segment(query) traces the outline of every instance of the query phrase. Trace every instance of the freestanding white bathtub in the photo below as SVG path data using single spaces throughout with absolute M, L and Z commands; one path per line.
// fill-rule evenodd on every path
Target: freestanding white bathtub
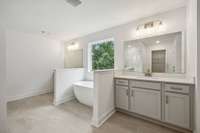
M 80 81 L 73 83 L 74 93 L 77 100 L 81 103 L 91 107 L 93 106 L 93 87 L 94 89 L 93 81 Z

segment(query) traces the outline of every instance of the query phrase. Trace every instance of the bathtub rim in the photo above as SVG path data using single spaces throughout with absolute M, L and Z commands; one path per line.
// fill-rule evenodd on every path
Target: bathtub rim
M 94 89 L 94 81 L 84 80 L 82 80 L 80 81 L 75 82 L 71 85 L 74 86 L 75 86 L 87 88 Z M 86 85 L 80 83 L 85 83 L 83 82 L 88 82 L 86 83 L 91 82 L 89 83 L 93 82 L 92 83 L 91 85 L 85 84 Z

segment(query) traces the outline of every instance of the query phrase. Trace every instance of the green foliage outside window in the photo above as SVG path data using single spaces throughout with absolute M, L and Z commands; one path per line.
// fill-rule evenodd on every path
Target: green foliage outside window
M 114 67 L 114 45 L 112 41 L 107 41 L 109 42 L 100 43 L 92 46 L 92 70 L 96 70 L 109 69 L 113 69 Z

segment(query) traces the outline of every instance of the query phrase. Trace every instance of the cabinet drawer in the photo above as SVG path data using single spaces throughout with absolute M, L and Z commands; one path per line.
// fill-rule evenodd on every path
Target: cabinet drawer
M 116 79 L 115 82 L 115 84 L 119 85 L 123 85 L 128 86 L 128 80 L 120 79 Z
M 190 86 L 185 85 L 173 84 L 165 84 L 165 91 L 173 92 L 182 93 L 187 93 L 187 95 L 190 91 Z
M 130 89 L 126 86 L 122 86 L 118 85 L 114 88 L 119 89 L 123 89 L 127 90 Z
M 130 81 L 130 86 L 131 88 L 135 87 L 140 88 L 145 88 L 150 89 L 161 90 L 161 83 L 153 82 L 140 81 L 136 81 L 132 80 L 134 81 Z

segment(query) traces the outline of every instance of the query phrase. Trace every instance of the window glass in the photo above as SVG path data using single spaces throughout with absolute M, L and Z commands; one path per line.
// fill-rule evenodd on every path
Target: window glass
M 114 45 L 113 41 L 104 41 L 106 42 L 97 43 L 92 45 L 91 50 L 91 57 L 92 55 L 91 60 L 92 62 L 91 63 L 92 67 L 91 65 L 92 70 L 98 70 L 109 69 L 113 69 L 114 67 Z

